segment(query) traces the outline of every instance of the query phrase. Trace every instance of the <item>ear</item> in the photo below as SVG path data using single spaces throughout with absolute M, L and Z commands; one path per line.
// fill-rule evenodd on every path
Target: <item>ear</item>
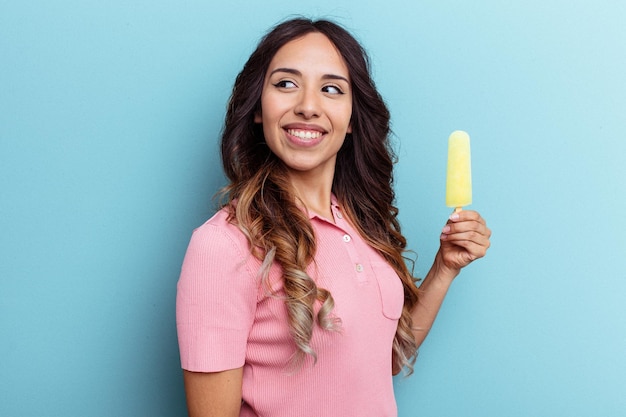
M 351 134 L 352 132 L 352 123 L 350 122 L 347 129 L 346 133 Z
M 259 110 L 255 112 L 254 117 L 254 122 L 260 124 L 262 124 L 262 114 L 261 110 Z

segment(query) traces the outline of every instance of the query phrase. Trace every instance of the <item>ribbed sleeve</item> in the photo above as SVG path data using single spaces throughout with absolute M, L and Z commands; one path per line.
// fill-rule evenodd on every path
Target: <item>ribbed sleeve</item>
M 243 366 L 246 354 L 247 338 L 254 320 L 258 286 L 253 272 L 247 267 L 246 262 L 249 256 L 225 229 L 208 224 L 194 230 L 182 267 L 178 287 L 176 309 L 178 334 L 182 368 L 197 372 L 212 372 L 237 368 Z

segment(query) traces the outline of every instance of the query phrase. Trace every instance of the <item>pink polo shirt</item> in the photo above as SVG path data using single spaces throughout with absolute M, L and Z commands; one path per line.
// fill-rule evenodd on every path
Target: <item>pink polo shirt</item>
M 188 371 L 213 372 L 243 367 L 243 403 L 240 416 L 330 417 L 335 416 L 383 417 L 397 415 L 392 382 L 392 344 L 403 304 L 403 289 L 399 277 L 380 255 L 365 242 L 343 217 L 341 209 L 334 200 L 332 208 L 336 224 L 314 214 L 310 217 L 318 243 L 315 261 L 307 271 L 320 286 L 329 290 L 335 301 L 334 314 L 341 319 L 341 330 L 337 332 L 314 328 L 311 345 L 319 357 L 315 365 L 309 355 L 302 368 L 295 372 L 288 370 L 289 360 L 296 349 L 288 330 L 286 310 L 282 299 L 267 294 L 260 285 L 258 275 L 260 264 L 249 252 L 247 241 L 238 228 L 226 221 L 227 213 L 223 209 L 194 232 L 183 263 L 177 294 L 177 325 L 182 367 Z M 270 271 L 270 281 L 280 282 L 280 268 L 274 264 Z

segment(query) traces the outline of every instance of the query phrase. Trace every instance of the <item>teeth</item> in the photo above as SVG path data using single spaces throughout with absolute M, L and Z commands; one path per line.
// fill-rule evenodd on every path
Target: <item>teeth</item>
M 302 139 L 313 139 L 318 138 L 322 136 L 322 133 L 318 131 L 310 131 L 291 129 L 287 130 L 290 135 L 295 136 Z

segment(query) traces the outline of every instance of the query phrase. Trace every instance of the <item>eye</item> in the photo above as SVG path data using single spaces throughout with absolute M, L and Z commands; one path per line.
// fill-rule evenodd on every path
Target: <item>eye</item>
M 281 80 L 273 84 L 275 87 L 280 88 L 287 88 L 285 89 L 295 88 L 296 86 L 297 85 L 293 82 L 288 80 Z
M 338 86 L 334 85 L 327 85 L 322 88 L 322 92 L 334 95 L 343 95 L 344 93 Z

